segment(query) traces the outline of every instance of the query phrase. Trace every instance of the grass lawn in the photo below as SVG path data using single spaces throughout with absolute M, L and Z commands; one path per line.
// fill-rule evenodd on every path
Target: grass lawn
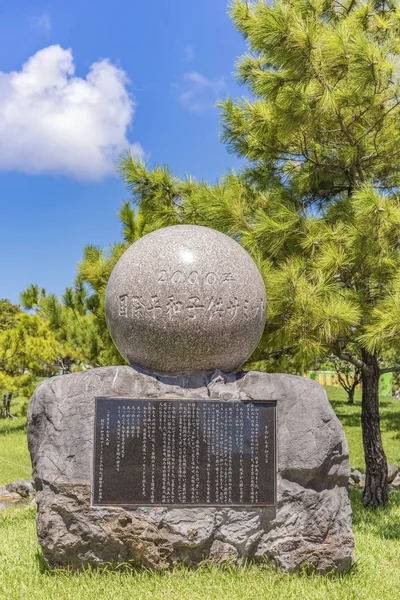
M 365 473 L 365 464 L 363 451 L 361 427 L 361 392 L 356 390 L 355 399 L 355 404 L 352 406 L 347 404 L 346 398 L 346 394 L 341 387 L 325 387 L 327 393 L 330 401 L 335 411 L 341 422 L 348 442 L 350 454 L 350 461 L 352 469 L 358 469 Z M 384 447 L 388 462 L 394 463 L 400 466 L 400 399 L 392 398 L 381 398 L 380 402 L 381 428 Z
M 385 509 L 374 512 L 361 507 L 358 491 L 353 491 L 352 496 L 357 564 L 349 574 L 329 577 L 301 574 L 290 575 L 270 569 L 253 566 L 246 569 L 235 568 L 223 569 L 208 567 L 191 570 L 177 567 L 173 572 L 151 573 L 146 571 L 132 572 L 89 571 L 77 575 L 60 571 L 51 574 L 45 569 L 35 535 L 35 512 L 33 507 L 22 509 L 8 509 L 0 513 L 0 600 L 58 600 L 62 599 L 81 600 L 234 600 L 276 600 L 392 600 L 400 596 L 400 492 L 392 492 L 389 506 Z
M 251 600 L 255 599 L 310 600 L 391 600 L 400 596 L 400 491 L 391 491 L 389 504 L 385 509 L 376 511 L 366 510 L 361 506 L 359 492 L 354 489 L 351 493 L 357 563 L 349 574 L 327 577 L 304 574 L 288 575 L 271 569 L 252 566 L 246 569 L 205 567 L 194 570 L 179 568 L 171 572 L 151 573 L 146 571 L 132 572 L 124 570 L 117 572 L 87 571 L 76 575 L 60 571 L 49 573 L 44 566 L 35 533 L 35 508 L 0 510 L 0 600 L 93 600 L 142 600 L 146 599 L 159 600 Z M 26 444 L 25 418 L 0 421 L 0 457 L 19 464 L 15 466 L 0 459 L 0 485 L 18 478 L 29 476 L 29 456 Z M 360 426 L 360 400 L 358 395 L 354 407 L 347 406 L 344 392 L 339 388 L 326 388 L 333 406 L 343 424 L 349 444 L 352 467 L 364 468 Z M 382 399 L 381 403 L 383 439 L 388 461 L 400 464 L 400 400 Z
M 26 417 L 18 416 L 12 419 L 0 419 L 0 486 L 18 479 L 23 479 L 30 478 L 31 474 L 31 463 L 27 443 L 27 438 Z M 26 402 L 26 398 L 16 398 L 12 400 L 11 409 L 11 414 L 16 415 L 20 415 L 23 406 Z
M 19 479 L 26 478 L 30 478 L 31 474 L 30 457 L 27 445 L 26 426 L 26 417 L 18 417 L 13 419 L 0 419 L 0 485 Z

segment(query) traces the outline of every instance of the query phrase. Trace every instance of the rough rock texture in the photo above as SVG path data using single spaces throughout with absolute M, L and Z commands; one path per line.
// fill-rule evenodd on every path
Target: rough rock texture
M 351 477 L 355 483 L 359 483 L 360 482 L 362 477 L 362 473 L 359 470 L 355 470 L 351 472 Z
M 400 473 L 398 473 L 395 478 L 391 483 L 392 487 L 396 488 L 400 487 Z
M 396 464 L 390 463 L 388 463 L 388 482 L 389 484 L 393 482 L 399 472 L 399 468 Z
M 0 486 L 0 507 L 5 502 L 17 502 L 21 500 L 21 496 L 15 492 L 11 492 L 6 489 L 6 486 Z
M 240 562 L 244 560 L 270 561 L 287 570 L 295 570 L 309 565 L 321 572 L 346 569 L 351 565 L 353 546 L 350 506 L 346 487 L 350 472 L 347 444 L 341 426 L 328 401 L 324 389 L 318 383 L 296 376 L 254 372 L 231 374 L 199 372 L 183 376 L 155 377 L 130 367 L 109 367 L 53 378 L 39 385 L 31 400 L 28 415 L 28 434 L 38 506 L 37 529 L 44 556 L 49 564 L 76 568 L 89 564 L 102 566 L 128 562 L 135 566 L 159 569 L 177 562 L 197 564 L 205 560 Z M 150 398 L 200 398 L 277 400 L 278 495 L 276 508 L 185 508 L 143 507 L 132 509 L 91 507 L 90 494 L 94 401 L 95 396 Z
M 8 492 L 18 494 L 22 498 L 29 498 L 35 496 L 35 490 L 30 480 L 21 479 L 13 482 L 4 486 Z
M 224 543 L 219 540 L 215 539 L 211 546 L 209 553 L 209 557 L 212 562 L 216 564 L 233 564 L 237 562 L 239 556 L 239 552 L 235 547 L 230 544 Z
M 240 366 L 250 355 L 257 345 L 265 325 L 266 305 L 265 286 L 259 270 L 251 257 L 238 243 L 227 236 L 210 228 L 192 225 L 178 225 L 157 230 L 143 237 L 130 246 L 115 265 L 107 287 L 105 309 L 110 333 L 118 349 L 128 362 L 159 373 L 181 373 L 219 369 L 229 372 Z

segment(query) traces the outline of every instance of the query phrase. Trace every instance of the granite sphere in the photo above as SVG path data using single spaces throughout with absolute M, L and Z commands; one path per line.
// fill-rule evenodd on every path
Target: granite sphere
M 107 286 L 105 305 L 107 324 L 114 343 L 128 362 L 153 372 L 174 374 L 217 369 L 228 372 L 237 368 L 248 358 L 258 344 L 264 328 L 266 315 L 266 296 L 264 282 L 256 265 L 248 253 L 233 239 L 213 229 L 192 225 L 176 225 L 157 230 L 143 237 L 130 246 L 114 267 Z

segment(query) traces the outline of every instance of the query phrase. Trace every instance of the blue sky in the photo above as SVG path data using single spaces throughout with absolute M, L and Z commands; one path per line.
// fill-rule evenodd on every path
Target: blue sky
M 130 196 L 115 174 L 115 159 L 128 146 L 150 164 L 167 163 L 178 176 L 187 174 L 213 182 L 227 169 L 238 167 L 238 163 L 219 140 L 220 123 L 216 100 L 227 95 L 240 96 L 247 92 L 234 81 L 234 62 L 245 50 L 245 44 L 227 16 L 227 0 L 173 0 L 141 3 L 134 0 L 49 2 L 21 0 L 16 3 L 0 2 L 0 297 L 18 302 L 20 292 L 32 282 L 60 295 L 66 286 L 71 285 L 84 246 L 89 243 L 105 247 L 120 238 L 120 227 L 116 214 L 122 201 Z

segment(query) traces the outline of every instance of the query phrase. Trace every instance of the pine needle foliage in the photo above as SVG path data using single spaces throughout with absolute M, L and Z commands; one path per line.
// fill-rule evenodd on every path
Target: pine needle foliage
M 28 395 L 32 392 L 38 377 L 47 377 L 57 372 L 57 358 L 66 350 L 51 328 L 48 321 L 36 315 L 27 314 L 18 307 L 5 300 L 0 300 L 0 393 L 13 392 L 17 391 L 21 395 Z
M 121 251 L 140 236 L 167 225 L 190 223 L 213 227 L 233 237 L 252 254 L 264 277 L 269 300 L 268 321 L 259 347 L 251 358 L 252 364 L 269 367 L 271 359 L 285 360 L 295 368 L 334 356 L 362 371 L 362 423 L 367 473 L 363 502 L 373 507 L 387 503 L 387 466 L 379 428 L 379 375 L 386 370 L 386 357 L 396 355 L 400 337 L 400 199 L 400 5 L 398 0 L 234 0 L 230 6 L 231 19 L 248 44 L 248 53 L 237 62 L 237 79 L 251 91 L 251 97 L 221 100 L 222 138 L 230 150 L 248 161 L 242 174 L 228 173 L 215 185 L 178 178 L 165 166 L 148 167 L 129 153 L 120 160 L 119 171 L 133 197 L 122 205 L 120 216 L 123 226 L 123 241 L 108 253 L 88 246 L 78 272 L 91 291 L 100 330 L 104 317 L 103 303 L 106 281 Z
M 277 176 L 296 189 L 299 203 L 306 205 L 317 202 L 322 205 L 340 197 L 343 192 L 351 193 L 359 184 L 369 180 L 381 188 L 393 190 L 399 185 L 400 149 L 399 138 L 400 94 L 398 74 L 400 46 L 400 9 L 397 1 L 333 0 L 277 0 L 273 2 L 235 0 L 230 7 L 230 13 L 235 25 L 248 42 L 248 53 L 237 62 L 238 81 L 250 88 L 253 98 L 236 101 L 228 98 L 221 102 L 223 131 L 223 138 L 230 150 L 249 161 L 249 174 L 264 186 L 272 176 Z
M 348 362 L 363 373 L 363 390 L 372 396 L 373 411 L 363 411 L 364 422 L 373 424 L 376 438 L 373 445 L 380 457 L 374 466 L 374 459 L 366 455 L 367 475 L 364 503 L 375 507 L 387 501 L 385 477 L 386 463 L 379 432 L 378 385 L 380 370 L 386 368 L 385 359 L 399 349 L 400 331 L 400 200 L 396 191 L 380 190 L 371 182 L 359 183 L 350 194 L 347 190 L 340 198 L 318 211 L 300 207 L 293 191 L 295 186 L 286 187 L 281 181 L 264 190 L 249 181 L 247 175 L 229 174 L 213 187 L 201 182 L 183 190 L 174 176 L 170 176 L 170 189 L 180 199 L 166 221 L 161 194 L 147 213 L 150 190 L 157 189 L 157 177 L 152 181 L 154 170 L 147 169 L 148 190 L 137 187 L 131 170 L 130 185 L 140 210 L 142 210 L 141 193 L 147 197 L 143 209 L 149 229 L 174 223 L 193 223 L 214 227 L 232 236 L 250 252 L 263 274 L 269 302 L 267 323 L 260 344 L 246 366 L 276 370 L 283 366 L 296 371 L 332 356 Z M 383 474 L 382 487 L 369 485 L 371 471 Z M 372 368 L 367 361 L 371 360 L 378 373 L 373 385 L 367 382 Z
M 23 308 L 34 312 L 36 317 L 52 332 L 57 343 L 58 352 L 53 356 L 52 367 L 48 369 L 47 376 L 77 370 L 99 366 L 106 364 L 109 358 L 108 353 L 111 343 L 106 346 L 106 351 L 104 351 L 101 335 L 93 308 L 96 304 L 88 294 L 86 284 L 79 274 L 74 285 L 66 289 L 61 300 L 53 294 L 47 294 L 45 289 L 39 290 L 37 285 L 31 285 L 21 293 L 21 304 Z
M 109 334 L 106 322 L 104 303 L 107 284 L 113 268 L 125 250 L 134 242 L 151 229 L 147 224 L 144 210 L 140 212 L 132 207 L 131 201 L 124 201 L 118 214 L 122 227 L 122 240 L 112 245 L 108 250 L 91 245 L 84 247 L 83 258 L 78 265 L 78 273 L 75 288 L 77 284 L 84 290 L 85 295 L 83 303 L 85 318 L 89 323 L 89 328 L 85 330 L 86 325 L 80 328 L 82 334 L 86 331 L 88 338 L 86 346 L 90 350 L 85 352 L 90 366 L 102 366 L 124 364 L 125 360 L 117 350 Z M 132 168 L 138 168 L 135 172 L 139 179 L 143 178 L 143 169 L 140 162 L 132 163 Z M 146 177 L 139 185 L 140 189 L 145 189 Z M 149 190 L 145 191 L 149 200 L 151 195 Z
M 260 345 L 253 358 L 280 352 L 287 347 L 298 363 L 304 365 L 349 351 L 360 360 L 362 347 L 378 355 L 381 362 L 400 337 L 400 291 L 399 285 L 400 259 L 400 201 L 397 195 L 377 190 L 372 183 L 360 184 L 351 195 L 346 194 L 317 214 L 306 210 L 299 210 L 297 202 L 282 185 L 262 192 L 248 183 L 247 178 L 230 173 L 212 187 L 203 182 L 192 183 L 190 187 L 165 171 L 163 178 L 170 177 L 167 187 L 172 196 L 179 199 L 168 219 L 164 220 L 165 211 L 158 179 L 161 167 L 150 169 L 137 186 L 132 165 L 136 160 L 129 156 L 121 162 L 121 171 L 127 165 L 125 177 L 147 224 L 141 231 L 146 233 L 162 225 L 191 223 L 213 227 L 235 238 L 250 252 L 262 271 L 269 301 L 267 325 Z M 157 201 L 153 203 L 148 198 L 156 190 Z M 143 179 L 149 187 L 144 188 Z M 101 269 L 101 261 L 96 268 Z

